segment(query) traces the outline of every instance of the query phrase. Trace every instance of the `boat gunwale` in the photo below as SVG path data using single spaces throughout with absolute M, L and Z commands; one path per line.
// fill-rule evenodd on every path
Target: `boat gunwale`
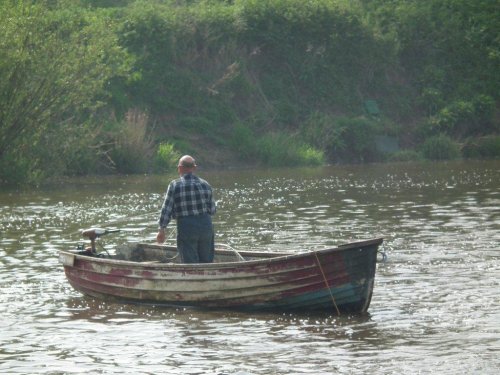
M 59 254 L 63 253 L 73 255 L 75 259 L 88 261 L 95 263 L 118 265 L 127 268 L 132 265 L 135 268 L 148 269 L 152 268 L 159 269 L 169 269 L 173 270 L 177 269 L 208 270 L 224 268 L 231 268 L 237 266 L 250 266 L 262 264 L 275 263 L 296 259 L 309 257 L 315 254 L 318 256 L 329 253 L 342 252 L 346 250 L 366 247 L 375 245 L 378 246 L 383 243 L 383 237 L 378 237 L 373 239 L 347 243 L 331 248 L 312 250 L 296 253 L 267 252 L 249 251 L 237 251 L 243 256 L 263 256 L 263 259 L 244 260 L 207 263 L 174 263 L 151 261 L 138 262 L 134 261 L 100 257 L 92 257 L 69 250 L 59 250 Z M 160 249 L 168 248 L 175 249 L 175 247 L 167 245 L 156 244 L 138 243 L 137 245 L 151 248 Z M 230 254 L 234 252 L 233 250 L 225 250 L 215 250 L 225 254 Z M 67 267 L 75 268 L 75 266 L 71 266 L 63 265 Z

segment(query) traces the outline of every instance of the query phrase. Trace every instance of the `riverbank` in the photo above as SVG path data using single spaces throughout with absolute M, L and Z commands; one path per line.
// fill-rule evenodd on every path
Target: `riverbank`
M 160 173 L 171 168 L 180 154 L 197 154 L 204 164 L 287 166 L 377 162 L 387 160 L 414 160 L 423 157 L 433 160 L 460 157 L 498 157 L 500 131 L 498 58 L 500 49 L 496 36 L 497 22 L 493 1 L 476 4 L 459 0 L 423 0 L 415 4 L 404 1 L 277 0 L 267 1 L 160 1 L 129 0 L 105 2 L 89 0 L 36 2 L 21 0 L 0 2 L 0 24 L 5 36 L 0 52 L 4 68 L 0 70 L 0 133 L 0 182 L 13 184 L 36 183 L 62 175 Z M 377 138 L 396 138 L 401 153 L 388 154 L 377 149 Z M 483 149 L 494 150 L 487 155 L 481 155 Z

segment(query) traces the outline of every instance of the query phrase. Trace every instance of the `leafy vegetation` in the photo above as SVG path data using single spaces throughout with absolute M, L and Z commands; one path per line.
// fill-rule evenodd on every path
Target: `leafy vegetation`
M 468 140 L 464 146 L 463 151 L 464 156 L 470 158 L 482 159 L 489 158 L 500 158 L 500 136 L 495 135 L 478 138 L 472 138 Z
M 269 0 L 105 0 L 5 0 L 0 7 L 0 183 L 37 182 L 57 174 L 126 173 L 162 172 L 182 153 L 194 153 L 202 164 L 219 163 L 213 157 L 230 157 L 240 162 L 274 166 L 319 164 L 326 162 L 352 163 L 391 160 L 439 159 L 461 157 L 499 157 L 500 33 L 495 0 L 422 0 L 414 3 L 404 0 Z M 376 140 L 381 137 L 396 139 L 399 150 L 384 151 Z
M 423 143 L 422 148 L 422 153 L 425 158 L 431 160 L 447 160 L 454 159 L 458 158 L 460 154 L 460 150 L 459 145 L 455 142 L 449 137 L 443 134 L 438 135 L 430 137 Z
M 162 172 L 167 172 L 173 170 L 177 165 L 178 161 L 181 156 L 179 152 L 175 148 L 174 144 L 170 143 L 160 143 L 157 150 L 156 157 L 156 170 Z
M 256 158 L 263 164 L 271 166 L 314 165 L 319 165 L 324 163 L 324 157 L 322 152 L 312 147 L 302 143 L 284 133 L 267 134 L 259 139 L 258 138 L 256 149 Z
M 98 122 L 99 109 L 106 101 L 106 86 L 110 79 L 124 75 L 131 58 L 118 43 L 118 37 L 113 31 L 113 19 L 106 14 L 86 10 L 68 1 L 61 2 L 59 6 L 51 6 L 52 2 L 7 1 L 0 3 L 0 104 L 0 152 L 1 180 L 21 180 L 36 181 L 53 173 L 65 173 L 66 169 L 61 155 L 73 152 L 72 148 L 82 146 L 78 138 L 87 134 Z M 16 174 L 10 174 L 10 170 L 15 170 Z

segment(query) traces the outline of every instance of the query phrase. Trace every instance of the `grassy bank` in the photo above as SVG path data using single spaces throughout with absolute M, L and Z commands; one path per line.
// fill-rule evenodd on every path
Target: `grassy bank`
M 256 164 L 273 166 L 371 162 L 389 160 L 496 157 L 500 156 L 498 97 L 499 89 L 500 35 L 493 1 L 423 0 L 416 3 L 404 1 L 281 0 L 189 1 L 109 1 L 72 0 L 37 2 L 9 0 L 0 5 L 1 42 L 0 47 L 0 182 L 5 183 L 36 182 L 55 175 L 107 173 L 157 173 L 172 165 L 180 154 L 193 153 L 204 165 Z

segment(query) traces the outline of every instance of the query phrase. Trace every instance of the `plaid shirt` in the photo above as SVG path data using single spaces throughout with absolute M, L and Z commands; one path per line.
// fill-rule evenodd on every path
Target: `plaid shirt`
M 161 212 L 159 223 L 159 228 L 165 228 L 173 217 L 173 219 L 185 216 L 193 216 L 205 214 L 215 215 L 216 209 L 215 202 L 213 198 L 212 189 L 208 182 L 190 173 L 184 175 L 180 178 L 173 181 L 169 184 Z

